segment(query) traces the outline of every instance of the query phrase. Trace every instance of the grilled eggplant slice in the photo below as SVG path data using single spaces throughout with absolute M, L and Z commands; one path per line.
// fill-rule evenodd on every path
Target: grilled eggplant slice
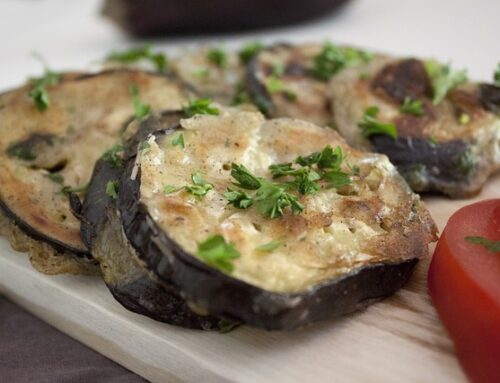
M 245 69 L 236 53 L 224 50 L 218 47 L 206 47 L 190 52 L 185 52 L 178 57 L 172 59 L 171 66 L 173 72 L 178 78 L 189 86 L 198 94 L 204 97 L 209 97 L 218 102 L 225 104 L 230 104 L 234 102 L 239 94 L 243 91 L 243 84 Z
M 385 156 L 357 151 L 349 147 L 335 131 L 318 127 L 310 123 L 291 119 L 264 120 L 260 113 L 225 110 L 218 116 L 199 116 L 181 120 L 181 128 L 148 137 L 144 150 L 128 160 L 120 184 L 118 207 L 124 233 L 137 255 L 159 280 L 176 287 L 181 295 L 190 305 L 216 316 L 270 330 L 291 329 L 317 321 L 351 312 L 368 303 L 391 294 L 407 281 L 418 258 L 428 253 L 428 242 L 435 240 L 436 228 L 429 214 L 417 195 L 413 194 Z M 228 188 L 235 188 L 231 174 L 231 163 L 242 164 L 257 176 L 270 179 L 268 167 L 274 163 L 291 162 L 296 156 L 321 151 L 327 144 L 341 147 L 356 175 L 351 176 L 352 182 L 339 188 L 322 188 L 317 193 L 301 196 L 298 201 L 305 208 L 298 216 L 285 211 L 282 217 L 273 219 L 260 213 L 258 208 L 238 209 L 229 204 L 224 194 Z M 213 235 L 221 235 L 227 243 L 233 244 L 240 256 L 232 261 L 232 269 L 212 266 L 197 254 L 198 245 Z M 191 176 L 198 171 L 211 186 L 197 196 L 189 193 L 184 186 L 192 183 Z M 279 241 L 280 246 L 272 251 L 260 251 L 258 247 L 271 241 Z M 186 147 L 174 146 L 171 141 L 182 132 Z M 342 171 L 349 171 L 345 160 Z
M 73 192 L 83 194 L 95 162 L 117 139 L 125 123 L 134 113 L 132 99 L 128 89 L 131 84 L 136 84 L 143 102 L 156 107 L 162 106 L 178 108 L 187 100 L 181 86 L 170 78 L 138 71 L 117 70 L 91 74 L 63 74 L 58 84 L 46 87 L 50 100 L 50 106 L 44 111 L 39 111 L 29 96 L 30 86 L 11 91 L 0 96 L 0 207 L 4 215 L 5 227 L 2 231 L 8 235 L 12 244 L 15 248 L 30 252 L 33 265 L 40 271 L 51 274 L 65 272 L 89 272 L 87 263 L 82 269 L 82 259 L 91 258 L 80 237 L 80 224 L 70 211 L 67 195 Z M 20 233 L 31 238 L 25 246 L 18 247 Z
M 500 119 L 497 108 L 500 91 L 492 85 L 467 82 L 451 90 L 440 103 L 433 103 L 431 81 L 425 67 L 425 63 L 416 59 L 400 59 L 377 57 L 370 64 L 346 70 L 334 77 L 330 83 L 335 122 L 339 131 L 352 146 L 386 154 L 406 179 L 414 191 L 443 193 L 453 198 L 466 197 L 477 193 L 490 175 L 500 168 Z M 385 135 L 374 135 L 368 138 L 364 138 L 358 125 L 367 109 L 375 106 L 380 110 L 376 118 L 382 122 L 394 124 L 397 130 L 397 139 Z M 421 102 L 421 110 L 416 116 L 399 110 L 406 100 Z
M 221 329 L 221 320 L 212 316 L 195 314 L 173 288 L 159 281 L 146 269 L 125 237 L 116 208 L 116 200 L 106 193 L 107 184 L 121 178 L 124 159 L 135 155 L 139 142 L 143 140 L 150 134 L 161 129 L 174 129 L 178 127 L 179 121 L 184 115 L 181 111 L 167 111 L 162 113 L 156 113 L 143 120 L 132 122 L 126 131 L 129 138 L 126 145 L 127 150 L 119 154 L 118 161 L 112 162 L 103 157 L 96 164 L 82 208 L 78 209 L 82 222 L 81 228 L 82 238 L 92 255 L 99 263 L 105 283 L 117 301 L 129 310 L 166 323 L 189 328 L 210 330 L 208 329 Z

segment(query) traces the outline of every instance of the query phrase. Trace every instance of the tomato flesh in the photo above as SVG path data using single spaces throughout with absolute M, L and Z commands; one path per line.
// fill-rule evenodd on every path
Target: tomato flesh
M 449 220 L 439 240 L 429 269 L 428 284 L 430 295 L 440 317 L 454 342 L 458 357 L 467 375 L 472 382 L 500 382 L 500 253 L 487 250 L 484 246 L 471 243 L 464 239 L 468 236 L 479 236 L 495 241 L 500 240 L 500 198 L 481 202 L 464 207 L 455 213 Z

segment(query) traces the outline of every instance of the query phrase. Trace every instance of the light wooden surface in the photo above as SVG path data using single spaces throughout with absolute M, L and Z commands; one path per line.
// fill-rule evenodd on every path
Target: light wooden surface
M 461 382 L 466 380 L 454 355 L 453 346 L 437 318 L 426 291 L 426 274 L 430 256 L 421 262 L 409 284 L 394 296 L 372 306 L 366 310 L 340 319 L 327 321 L 295 332 L 271 333 L 242 327 L 226 335 L 175 328 L 126 311 L 113 299 L 99 278 L 64 276 L 51 277 L 42 275 L 32 269 L 25 255 L 12 251 L 5 240 L 0 239 L 0 292 L 33 313 L 64 332 L 139 374 L 154 382 L 186 381 L 191 382 L 324 382 L 329 381 L 352 382 Z M 438 225 L 442 228 L 450 214 L 460 207 L 476 200 L 500 197 L 500 175 L 496 175 L 477 198 L 457 201 L 434 197 L 426 201 Z

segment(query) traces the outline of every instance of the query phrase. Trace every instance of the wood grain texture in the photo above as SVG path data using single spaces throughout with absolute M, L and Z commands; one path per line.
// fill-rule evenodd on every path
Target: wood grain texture
M 59 329 L 135 372 L 154 382 L 173 382 L 177 381 L 198 382 L 322 382 L 326 381 L 361 382 L 464 382 L 465 378 L 455 357 L 452 343 L 438 320 L 427 293 L 426 275 L 430 257 L 421 261 L 409 284 L 395 295 L 360 312 L 335 320 L 330 320 L 295 332 L 271 333 L 242 327 L 227 335 L 181 329 L 155 322 L 145 317 L 128 312 L 115 302 L 102 282 L 96 277 L 45 276 L 32 269 L 26 256 L 12 251 L 3 238 L 0 242 L 0 292 L 26 309 Z M 461 206 L 483 199 L 500 197 L 500 174 L 485 186 L 481 194 L 472 199 L 455 201 L 437 197 L 427 198 L 426 202 L 440 228 L 444 226 L 449 216 Z

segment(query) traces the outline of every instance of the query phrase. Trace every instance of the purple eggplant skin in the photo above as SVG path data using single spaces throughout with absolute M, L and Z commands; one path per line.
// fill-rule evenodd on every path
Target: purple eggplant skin
M 120 26 L 124 31 L 135 36 L 158 36 L 172 34 L 192 34 L 241 31 L 267 27 L 275 27 L 299 22 L 323 16 L 345 4 L 349 0 L 312 0 L 305 2 L 298 0 L 275 0 L 271 1 L 255 0 L 238 1 L 226 0 L 218 0 L 209 2 L 197 0 L 177 1 L 147 0 L 138 1 L 132 0 L 105 0 L 103 10 L 103 14 Z
M 81 221 L 81 234 L 84 243 L 92 253 L 96 254 L 100 245 L 99 241 L 105 241 L 117 247 L 115 254 L 101 250 L 98 258 L 101 262 L 101 266 L 106 285 L 116 300 L 127 309 L 131 311 L 165 323 L 192 329 L 217 330 L 221 328 L 221 319 L 213 316 L 196 314 L 169 284 L 153 279 L 148 271 L 137 262 L 135 254 L 128 246 L 122 244 L 121 223 L 116 213 L 116 201 L 106 194 L 106 185 L 108 181 L 119 179 L 124 169 L 120 166 L 106 162 L 102 158 L 96 163 L 83 204 L 79 207 L 79 200 L 72 198 L 72 206 Z M 135 155 L 139 143 L 157 128 L 171 125 L 171 129 L 177 129 L 178 120 L 185 115 L 180 111 L 165 111 L 158 115 L 153 115 L 139 123 L 139 131 L 129 139 L 126 146 L 125 157 Z M 127 267 L 122 266 L 120 270 L 114 270 L 105 260 L 109 257 L 114 257 L 112 261 L 122 264 L 126 263 Z
M 485 109 L 490 111 L 494 113 L 500 113 L 500 86 L 489 84 L 480 84 L 479 89 L 479 97 Z
M 467 185 L 473 178 L 476 171 L 476 162 L 467 142 L 458 139 L 445 142 L 436 142 L 423 138 L 401 137 L 394 139 L 386 135 L 377 135 L 370 138 L 376 152 L 387 154 L 390 160 L 398 169 L 413 190 L 420 193 L 429 192 L 438 190 L 454 197 L 454 191 L 468 189 Z
M 175 286 L 187 302 L 213 315 L 267 330 L 289 330 L 307 325 L 317 321 L 339 316 L 352 312 L 376 300 L 381 299 L 392 294 L 406 283 L 418 261 L 414 259 L 393 263 L 384 263 L 368 265 L 339 278 L 320 284 L 302 292 L 286 294 L 267 291 L 227 275 L 207 265 L 185 251 L 157 225 L 140 199 L 140 185 L 141 173 L 139 169 L 135 179 L 130 179 L 136 158 L 131 158 L 127 162 L 120 184 L 117 203 L 125 236 L 147 268 L 153 272 L 158 279 Z

